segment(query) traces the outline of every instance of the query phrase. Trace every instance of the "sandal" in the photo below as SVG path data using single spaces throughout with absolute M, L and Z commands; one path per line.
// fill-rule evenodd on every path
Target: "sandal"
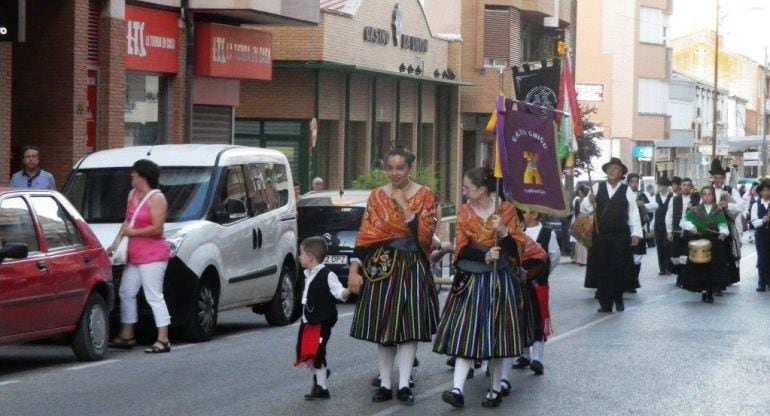
M 109 347 L 119 349 L 129 349 L 133 348 L 136 344 L 136 340 L 133 338 L 129 338 L 117 337 L 109 342 Z
M 163 341 L 157 340 L 155 343 L 145 350 L 145 353 L 165 353 L 170 352 L 171 348 L 170 341 Z

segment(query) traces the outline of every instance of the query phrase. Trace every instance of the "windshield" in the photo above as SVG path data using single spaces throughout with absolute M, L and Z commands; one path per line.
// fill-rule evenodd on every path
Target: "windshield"
M 349 231 L 357 231 L 360 227 L 365 208 L 361 207 L 298 207 L 298 230 L 301 236 L 321 235 L 328 232 Z
M 92 169 L 82 169 L 75 172 L 64 192 L 67 197 L 88 223 L 120 223 L 124 221 L 128 193 L 131 189 L 130 175 L 132 168 Z M 168 202 L 167 222 L 178 222 L 203 218 L 207 195 L 211 183 L 212 167 L 161 167 L 160 188 Z

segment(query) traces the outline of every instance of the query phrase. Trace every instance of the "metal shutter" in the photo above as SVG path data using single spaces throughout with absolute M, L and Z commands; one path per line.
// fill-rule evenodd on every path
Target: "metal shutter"
M 97 66 L 99 62 L 99 32 L 101 9 L 101 3 L 97 0 L 90 0 L 88 3 L 88 16 L 87 39 L 87 56 L 88 64 L 91 65 Z
M 511 21 L 510 8 L 505 8 L 485 6 L 484 25 L 484 55 L 485 61 L 488 59 L 497 59 L 504 60 L 509 64 L 510 42 L 510 27 Z
M 192 136 L 190 142 L 202 144 L 232 144 L 233 107 L 227 106 L 193 105 Z

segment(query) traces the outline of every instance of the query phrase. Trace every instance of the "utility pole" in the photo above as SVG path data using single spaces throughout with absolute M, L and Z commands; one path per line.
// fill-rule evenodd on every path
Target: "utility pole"
M 767 130 L 768 126 L 767 121 L 767 106 L 768 92 L 767 88 L 768 74 L 767 68 L 768 62 L 768 49 L 766 45 L 764 51 L 763 71 L 762 86 L 763 95 L 762 93 L 762 145 L 760 154 L 761 156 L 761 176 L 764 177 L 767 175 L 768 154 L 767 156 Z
M 719 0 L 716 1 L 716 20 L 714 50 L 715 57 L 714 58 L 714 85 L 713 102 L 712 125 L 712 160 L 716 159 L 717 134 L 718 108 L 718 98 L 719 100 L 718 86 L 719 39 L 720 9 Z

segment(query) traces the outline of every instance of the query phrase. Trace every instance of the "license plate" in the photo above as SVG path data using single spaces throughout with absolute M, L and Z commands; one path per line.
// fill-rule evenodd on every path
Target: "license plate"
M 327 264 L 343 265 L 347 264 L 348 259 L 346 255 L 327 255 L 324 260 L 324 263 Z

